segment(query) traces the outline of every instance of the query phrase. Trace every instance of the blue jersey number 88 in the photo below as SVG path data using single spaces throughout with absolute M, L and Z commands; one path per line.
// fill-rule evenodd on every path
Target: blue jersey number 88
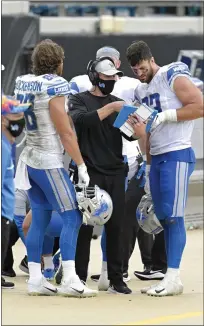
M 30 105 L 28 109 L 24 112 L 24 118 L 25 116 L 27 130 L 32 131 L 38 130 L 37 129 L 37 122 L 35 114 L 33 110 L 34 105 L 34 101 L 35 97 L 33 94 L 17 94 L 17 100 L 21 102 L 19 103 L 30 103 Z

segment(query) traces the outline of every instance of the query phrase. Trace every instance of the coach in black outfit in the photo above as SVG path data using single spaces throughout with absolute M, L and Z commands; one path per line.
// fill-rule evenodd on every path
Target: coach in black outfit
M 95 184 L 109 193 L 113 202 L 113 213 L 111 219 L 105 224 L 107 247 L 107 257 L 108 277 L 110 281 L 109 291 L 127 294 L 132 292 L 123 281 L 123 250 L 122 237 L 124 218 L 125 196 L 125 186 L 126 166 L 123 161 L 122 148 L 122 136 L 120 130 L 112 126 L 118 114 L 124 104 L 122 100 L 110 94 L 113 89 L 117 75 L 122 75 L 122 73 L 116 69 L 112 60 L 108 57 L 104 57 L 93 62 L 90 62 L 88 66 L 88 75 L 93 85 L 92 90 L 69 96 L 69 113 L 73 120 L 77 135 L 80 149 L 90 177 L 90 185 L 94 186 Z M 89 226 L 82 225 L 79 234 L 76 255 L 76 272 L 82 280 L 86 281 L 87 275 L 90 251 L 90 245 L 93 228 Z

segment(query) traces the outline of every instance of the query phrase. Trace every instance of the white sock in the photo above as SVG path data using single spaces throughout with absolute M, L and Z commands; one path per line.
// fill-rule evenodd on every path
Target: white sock
M 43 256 L 44 266 L 44 270 L 49 269 L 54 269 L 54 264 L 53 263 L 52 256 Z
M 107 263 L 108 262 L 104 261 L 102 263 L 101 273 L 106 272 L 107 272 Z
M 41 263 L 29 262 L 28 261 L 29 275 L 29 279 L 41 279 L 42 277 L 41 267 Z
M 69 260 L 67 261 L 62 261 L 63 272 L 63 276 L 64 280 L 70 279 L 71 277 L 76 276 L 75 265 L 75 261 L 73 260 Z
M 178 277 L 180 273 L 180 270 L 177 268 L 169 268 L 168 267 L 167 272 L 166 274 L 171 277 L 174 278 L 174 277 Z

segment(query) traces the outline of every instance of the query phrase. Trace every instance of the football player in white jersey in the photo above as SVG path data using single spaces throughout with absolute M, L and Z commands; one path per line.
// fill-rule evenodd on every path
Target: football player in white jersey
M 47 295 L 54 295 L 58 293 L 65 296 L 82 297 L 96 296 L 97 291 L 88 289 L 79 279 L 75 271 L 75 254 L 78 232 L 82 222 L 82 218 L 77 206 L 75 191 L 67 173 L 63 167 L 63 155 L 64 149 L 78 165 L 79 183 L 89 185 L 89 176 L 78 146 L 76 135 L 71 126 L 67 113 L 67 96 L 69 92 L 69 86 L 67 81 L 61 77 L 63 68 L 64 51 L 59 45 L 49 40 L 44 40 L 35 46 L 32 57 L 33 74 L 24 75 L 17 78 L 15 85 L 15 96 L 22 103 L 30 102 L 30 108 L 25 112 L 26 128 L 26 144 L 20 156 L 16 173 L 16 188 L 27 190 L 32 210 L 32 224 L 29 230 L 26 241 L 28 257 L 29 274 L 28 289 L 28 294 Z M 61 216 L 63 223 L 63 227 L 60 238 L 60 245 L 64 275 L 62 286 L 58 289 L 51 284 L 41 275 L 41 255 L 45 231 L 50 221 L 52 210 L 56 210 Z
M 155 213 L 161 222 L 164 229 L 168 267 L 167 272 L 163 280 L 159 283 L 148 288 L 143 289 L 142 293 L 155 296 L 163 296 L 179 294 L 183 292 L 183 286 L 180 279 L 179 270 L 181 260 L 186 241 L 186 234 L 184 222 L 184 211 L 187 198 L 189 178 L 194 169 L 196 160 L 193 149 L 191 147 L 191 136 L 193 129 L 193 120 L 203 117 L 204 113 L 203 106 L 203 99 L 201 91 L 193 84 L 189 70 L 187 65 L 181 62 L 174 62 L 162 67 L 158 66 L 155 61 L 150 49 L 146 43 L 142 41 L 138 41 L 131 44 L 127 50 L 127 58 L 132 70 L 136 76 L 143 84 L 139 84 L 135 91 L 135 98 L 141 103 L 145 103 L 150 107 L 158 110 L 158 114 L 151 128 L 147 142 L 147 146 L 146 191 L 152 197 Z

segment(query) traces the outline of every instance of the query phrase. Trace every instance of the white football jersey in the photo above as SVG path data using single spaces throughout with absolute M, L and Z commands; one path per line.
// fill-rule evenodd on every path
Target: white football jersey
M 134 78 L 123 76 L 116 81 L 112 94 L 125 101 L 125 102 L 130 105 L 134 105 L 133 104 L 135 100 L 134 93 L 135 88 L 141 83 L 140 81 Z M 133 141 L 129 141 L 122 137 L 123 143 L 123 155 L 126 155 L 127 157 L 129 167 L 128 180 L 130 180 L 134 175 L 137 169 L 138 163 L 136 159 L 140 153 L 139 150 L 139 145 L 137 140 Z
M 134 91 L 137 86 L 142 83 L 140 81 L 134 78 L 124 76 L 120 78 L 119 77 L 115 84 L 112 94 L 123 100 L 128 104 L 131 105 L 133 104 L 135 100 Z
M 87 91 L 87 90 L 91 90 L 91 89 L 93 86 L 89 79 L 88 75 L 79 75 L 72 78 L 69 83 L 70 89 L 70 93 L 74 95 L 75 94 Z
M 181 108 L 183 106 L 177 97 L 173 89 L 174 80 L 179 76 L 184 76 L 187 78 L 192 79 L 187 65 L 181 62 L 173 62 L 171 64 L 161 67 L 155 75 L 149 84 L 143 83 L 144 84 L 139 84 L 135 90 L 135 100 L 137 100 L 141 103 L 147 104 L 148 106 L 161 112 L 169 109 L 174 110 Z M 191 137 L 194 125 L 194 121 L 181 121 L 177 122 L 165 122 L 161 124 L 154 130 L 150 134 L 150 155 L 157 155 L 172 151 L 185 149 L 191 147 Z
M 24 114 L 26 122 L 26 145 L 21 154 L 20 159 L 29 166 L 38 169 L 46 169 L 59 168 L 63 167 L 63 152 L 64 150 L 49 113 L 49 100 L 58 96 L 66 96 L 65 105 L 65 109 L 67 112 L 67 97 L 69 93 L 69 84 L 65 79 L 57 75 L 48 74 L 39 76 L 30 74 L 17 77 L 14 91 L 16 99 L 23 103 L 31 103 L 30 107 Z
M 111 94 L 123 100 L 128 104 L 131 105 L 134 103 L 135 99 L 134 93 L 135 89 L 141 82 L 134 78 L 123 76 L 116 81 L 113 91 Z M 129 179 L 135 174 L 137 167 L 137 163 L 136 158 L 139 154 L 138 150 L 139 146 L 137 140 L 131 142 L 122 137 L 123 141 L 123 155 L 126 155 L 128 160 L 129 168 L 131 172 L 128 177 Z M 80 76 L 73 77 L 69 83 L 70 87 L 70 93 L 74 95 L 75 94 L 89 90 L 93 87 L 89 79 L 88 75 L 78 75 Z
M 137 86 L 141 83 L 140 81 L 134 78 L 124 76 L 120 78 L 119 78 L 115 84 L 112 94 L 125 101 L 125 102 L 130 105 L 134 105 L 133 104 L 135 100 L 134 91 Z M 138 163 L 136 159 L 140 154 L 140 152 L 139 145 L 137 140 L 133 141 L 129 141 L 122 137 L 123 143 L 123 155 L 126 155 L 127 157 L 129 168 L 128 176 L 128 180 L 129 180 L 135 175 L 138 165 Z

